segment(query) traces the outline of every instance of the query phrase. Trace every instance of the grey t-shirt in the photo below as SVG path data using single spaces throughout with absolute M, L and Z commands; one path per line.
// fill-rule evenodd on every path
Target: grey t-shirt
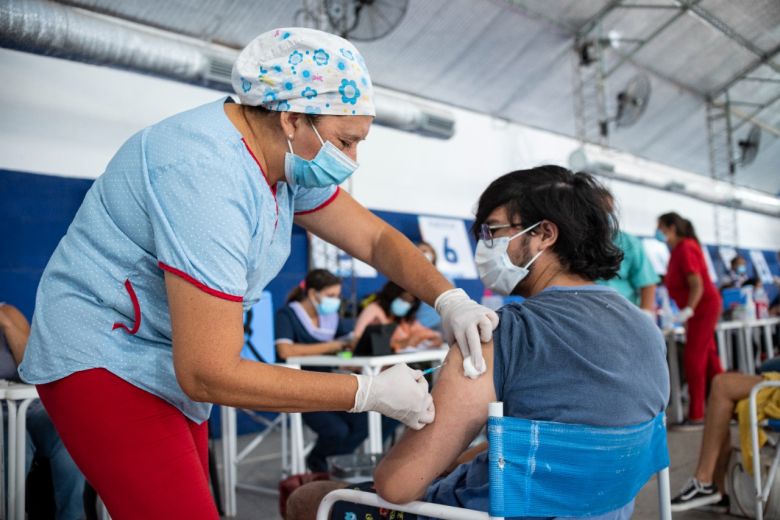
M 595 285 L 573 287 L 551 287 L 522 303 L 505 306 L 500 311 L 500 325 L 494 333 L 494 384 L 498 400 L 503 401 L 505 415 L 537 420 L 605 426 L 625 426 L 648 421 L 664 410 L 669 395 L 669 379 L 665 356 L 665 344 L 662 334 L 650 319 L 611 288 Z M 488 511 L 488 473 L 485 453 L 470 463 L 459 466 L 453 473 L 430 486 L 425 499 L 437 503 Z M 609 519 L 629 518 L 633 507 L 632 503 L 619 510 L 602 516 Z

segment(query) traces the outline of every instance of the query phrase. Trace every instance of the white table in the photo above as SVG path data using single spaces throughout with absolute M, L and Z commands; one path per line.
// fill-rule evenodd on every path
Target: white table
M 26 459 L 26 414 L 30 404 L 39 397 L 35 386 L 25 384 L 0 381 L 0 400 L 5 401 L 8 407 L 8 456 L 6 460 L 8 467 L 8 485 L 7 518 L 14 520 L 23 520 L 25 516 L 25 503 L 26 481 L 25 465 Z M 2 464 L 0 464 L 0 489 L 4 490 L 3 481 Z M 2 421 L 0 421 L 0 439 L 2 439 Z M 4 505 L 1 495 L 0 500 L 0 507 Z M 4 451 L 0 448 L 0 454 Z
M 670 400 L 669 407 L 670 414 L 668 415 L 674 423 L 681 423 L 684 419 L 684 411 L 682 406 L 681 389 L 681 380 L 678 356 L 677 341 L 680 337 L 684 338 L 685 330 L 683 326 L 678 326 L 673 329 L 664 331 L 667 348 L 667 360 L 669 368 L 670 380 Z
M 445 348 L 384 356 L 370 357 L 355 357 L 348 359 L 337 356 L 309 356 L 289 358 L 287 363 L 280 366 L 298 369 L 302 366 L 338 367 L 361 367 L 363 373 L 374 375 L 380 372 L 384 367 L 401 363 L 410 363 L 435 361 L 442 362 L 449 351 Z M 237 452 L 236 408 L 221 406 L 221 422 L 223 461 L 223 483 L 225 515 L 229 517 L 235 516 L 237 511 L 236 497 L 237 479 L 237 464 L 241 457 Z M 288 430 L 286 417 L 282 417 L 282 466 L 289 469 L 291 474 L 305 473 L 306 469 L 302 418 L 300 413 L 292 413 Z M 369 411 L 369 444 L 371 453 L 380 453 L 382 448 L 381 414 Z M 246 447 L 242 453 L 247 453 Z
M 743 321 L 727 321 L 718 323 L 716 329 L 719 356 L 726 371 L 734 367 L 730 349 L 726 347 L 731 343 L 727 339 L 726 331 L 738 331 L 738 363 L 741 370 L 751 374 L 755 374 L 756 360 L 752 343 L 752 333 L 755 329 L 762 328 L 764 336 L 767 360 L 774 356 L 774 350 L 772 340 L 772 329 L 780 324 L 780 317 Z M 678 326 L 673 329 L 664 331 L 667 347 L 667 358 L 670 374 L 670 389 L 669 418 L 674 422 L 682 422 L 684 418 L 684 411 L 682 407 L 680 370 L 677 353 L 678 340 L 685 342 L 685 330 L 683 326 Z
M 750 332 L 755 329 L 762 329 L 764 337 L 766 360 L 771 359 L 774 355 L 774 350 L 772 338 L 772 330 L 780 324 L 780 317 L 768 317 L 770 318 L 759 319 L 747 321 L 745 324 L 746 330 L 746 340 L 750 340 L 751 338 Z M 751 352 L 752 350 L 752 341 L 751 343 Z
M 305 366 L 330 367 L 334 368 L 345 367 L 360 367 L 363 373 L 369 375 L 378 375 L 383 368 L 401 363 L 436 362 L 442 363 L 449 350 L 448 348 L 427 350 L 383 356 L 342 358 L 338 356 L 316 356 L 292 357 L 287 360 L 288 366 L 298 368 Z M 381 415 L 377 412 L 368 412 L 368 431 L 369 453 L 382 453 L 382 436 Z M 305 471 L 305 464 L 303 460 L 303 446 L 302 427 L 296 428 L 294 423 L 301 422 L 301 414 L 292 414 L 291 432 L 293 444 L 291 455 L 301 457 L 298 461 L 293 460 L 293 466 L 301 472 Z
M 718 343 L 719 355 L 726 371 L 733 368 L 734 364 L 731 358 L 731 349 L 726 347 L 731 343 L 727 339 L 726 331 L 738 331 L 737 339 L 738 343 L 737 356 L 740 370 L 750 374 L 756 374 L 756 355 L 753 348 L 753 332 L 757 329 L 763 330 L 766 359 L 774 358 L 774 349 L 772 339 L 772 329 L 780 324 L 780 316 L 761 319 L 726 321 L 717 323 L 716 331 Z

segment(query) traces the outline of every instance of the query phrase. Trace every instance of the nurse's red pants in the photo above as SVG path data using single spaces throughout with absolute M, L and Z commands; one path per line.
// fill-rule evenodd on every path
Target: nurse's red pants
M 715 330 L 720 314 L 720 298 L 716 298 L 714 302 L 703 296 L 693 315 L 686 323 L 686 344 L 684 350 L 684 368 L 689 390 L 689 420 L 699 421 L 704 417 L 704 412 L 707 386 L 714 376 L 723 372 L 715 340 Z
M 207 423 L 198 424 L 188 419 L 176 408 L 159 398 L 134 386 L 104 369 L 91 369 L 76 373 L 54 382 L 37 386 L 40 397 L 67 449 L 91 485 L 95 488 L 114 520 L 163 519 L 181 518 L 210 520 L 219 518 L 208 484 L 208 454 Z

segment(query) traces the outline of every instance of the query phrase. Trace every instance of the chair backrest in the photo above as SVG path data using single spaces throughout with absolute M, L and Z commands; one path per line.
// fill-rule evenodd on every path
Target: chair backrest
M 266 363 L 276 363 L 276 357 L 274 335 L 274 313 L 271 293 L 263 290 L 260 300 L 245 313 L 244 321 L 245 343 L 241 353 L 241 357 L 256 361 L 262 361 Z
M 660 413 L 656 418 L 645 423 L 624 427 L 602 427 L 539 421 L 496 416 L 492 412 L 488 423 L 489 451 L 490 517 L 538 516 L 543 517 L 568 516 L 590 516 L 616 510 L 630 502 L 651 476 L 669 465 L 664 413 Z

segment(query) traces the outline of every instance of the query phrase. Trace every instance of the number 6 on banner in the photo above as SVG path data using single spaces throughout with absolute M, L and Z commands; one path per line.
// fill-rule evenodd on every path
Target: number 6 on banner
M 450 263 L 457 264 L 458 262 L 458 255 L 455 249 L 451 248 L 449 244 L 449 237 L 444 237 L 444 243 L 443 247 L 445 260 Z
M 473 259 L 473 248 L 468 236 L 465 223 L 462 219 L 425 216 L 418 216 L 420 232 L 423 239 L 434 247 L 437 256 L 440 260 L 437 267 L 442 273 L 451 278 L 470 279 L 477 279 L 477 274 Z

